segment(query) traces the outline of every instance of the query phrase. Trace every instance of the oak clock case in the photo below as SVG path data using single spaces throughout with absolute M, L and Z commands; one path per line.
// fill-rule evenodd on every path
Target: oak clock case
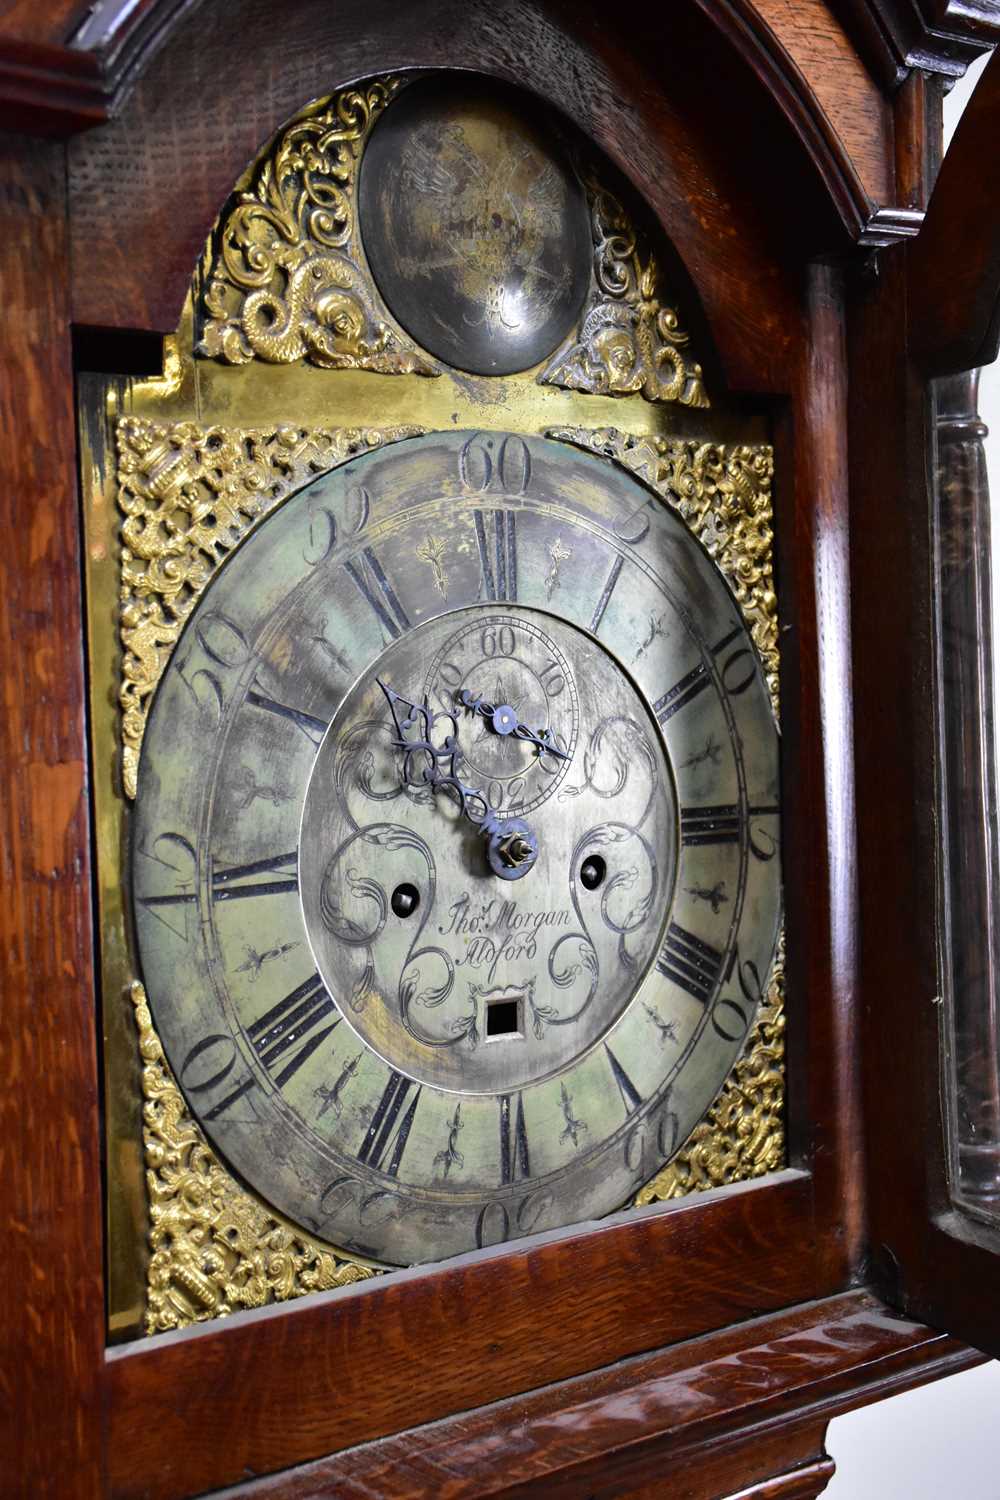
M 732 1103 L 733 1070 L 768 1009 L 780 923 L 778 756 L 774 709 L 773 611 L 766 453 L 756 420 L 708 406 L 699 371 L 619 203 L 512 92 L 424 79 L 379 81 L 310 108 L 261 159 L 294 176 L 287 142 L 318 130 L 347 148 L 338 246 L 302 242 L 279 287 L 312 286 L 313 314 L 281 348 L 267 341 L 278 295 L 230 275 L 240 212 L 251 223 L 255 168 L 213 238 L 163 380 L 104 395 L 117 435 L 125 569 L 140 559 L 166 457 L 186 463 L 179 508 L 189 532 L 209 514 L 195 493 L 238 429 L 190 421 L 192 386 L 202 413 L 220 398 L 299 417 L 250 434 L 251 462 L 283 480 L 258 491 L 211 552 L 158 649 L 153 693 L 122 692 L 133 936 L 129 963 L 144 1061 L 146 1166 L 150 1164 L 150 1104 L 185 1116 L 231 1196 L 205 1230 L 226 1254 L 225 1212 L 244 1238 L 305 1256 L 307 1272 L 272 1295 L 290 1295 L 605 1215 L 635 1201 L 687 1141 L 717 1127 L 719 1092 Z M 254 1302 L 187 1286 L 157 1236 L 155 1173 L 149 1285 L 161 1278 L 159 1328 Z M 401 184 L 412 196 L 406 243 L 428 239 L 408 262 L 386 225 Z M 506 386 L 501 411 L 468 376 L 492 360 Z M 394 424 L 355 425 L 374 384 Z M 317 430 L 300 421 L 318 402 L 323 406 L 356 421 Z M 476 220 L 500 178 L 516 209 Z M 136 620 L 124 588 L 121 640 L 134 659 Z M 741 525 L 756 543 L 750 580 L 734 540 Z M 441 234 L 441 205 L 465 198 Z M 764 1149 L 755 1170 L 780 1164 Z

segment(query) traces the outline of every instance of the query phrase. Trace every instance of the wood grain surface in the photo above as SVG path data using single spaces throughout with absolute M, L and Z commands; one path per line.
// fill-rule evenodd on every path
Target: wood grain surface
M 636 12 L 627 32 L 608 27 L 596 4 L 550 0 L 542 7 L 523 0 L 421 0 L 402 11 L 388 0 L 345 0 L 335 8 L 289 7 L 278 21 L 268 0 L 240 0 L 238 6 L 203 8 L 178 26 L 146 71 L 117 120 L 71 143 L 75 322 L 97 326 L 173 330 L 204 238 L 240 173 L 286 119 L 308 100 L 356 77 L 402 66 L 480 68 L 554 100 L 645 193 L 701 292 L 709 322 L 717 331 L 729 382 L 740 390 L 781 390 L 795 318 L 782 268 L 804 253 L 843 246 L 846 237 L 818 170 L 751 68 L 719 37 L 715 22 L 690 2 Z M 280 44 L 281 68 L 267 63 Z
M 808 1220 L 811 1193 L 808 1178 L 792 1173 L 721 1196 L 638 1213 L 497 1252 L 480 1253 L 307 1300 L 118 1349 L 108 1353 L 112 1493 L 153 1499 L 234 1482 L 248 1473 L 259 1474 L 617 1361 L 624 1356 L 808 1298 L 815 1283 Z M 304 1371 L 303 1379 L 275 1378 L 275 1371 Z
M 1000 137 L 1000 57 L 995 55 L 983 72 L 958 125 L 940 169 L 923 228 L 908 257 L 910 349 L 927 374 L 948 375 L 993 362 L 1000 339 L 1000 200 L 995 181 L 996 142 Z
M 5 769 L 0 848 L 0 1045 L 5 1081 L 0 1100 L 0 1192 L 4 1227 L 0 1362 L 0 1488 L 13 1495 L 98 1494 L 101 1481 L 101 1393 L 104 1316 L 100 1150 L 91 919 L 79 527 L 75 466 L 73 392 L 69 333 L 64 150 L 8 136 L 0 141 L 0 266 L 9 315 L 0 334 L 0 396 L 5 444 L 3 586 L 0 590 L 0 763 Z
M 339 1500 L 470 1500 L 537 1496 L 555 1500 L 616 1495 L 636 1500 L 669 1494 L 672 1500 L 707 1500 L 736 1491 L 747 1500 L 790 1500 L 820 1493 L 835 1467 L 822 1448 L 826 1422 L 852 1405 L 899 1391 L 924 1379 L 978 1363 L 979 1358 L 952 1339 L 891 1315 L 865 1292 L 857 1291 L 745 1324 L 573 1380 L 350 1450 L 287 1474 L 238 1485 L 225 1494 L 245 1500 L 299 1500 L 335 1493 Z

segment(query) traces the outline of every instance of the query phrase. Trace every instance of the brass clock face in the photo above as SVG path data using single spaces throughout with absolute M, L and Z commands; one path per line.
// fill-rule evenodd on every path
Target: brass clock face
M 604 460 L 542 438 L 461 432 L 416 438 L 356 459 L 299 491 L 243 542 L 202 595 L 158 688 L 142 750 L 133 847 L 134 910 L 142 967 L 156 1026 L 191 1109 L 223 1156 L 279 1211 L 332 1243 L 392 1264 L 426 1260 L 606 1213 L 625 1204 L 704 1116 L 748 1034 L 771 965 L 780 915 L 777 733 L 759 662 L 728 588 L 680 521 L 633 477 Z

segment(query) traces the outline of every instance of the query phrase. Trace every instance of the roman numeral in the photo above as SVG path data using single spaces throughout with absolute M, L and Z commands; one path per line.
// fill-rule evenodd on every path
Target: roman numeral
M 619 556 L 613 565 L 606 580 L 602 593 L 597 603 L 590 625 L 590 631 L 596 635 L 619 578 L 625 558 Z
M 511 1116 L 511 1095 L 499 1095 L 500 1119 L 501 1184 L 511 1184 L 519 1178 L 530 1178 L 529 1149 L 524 1115 L 522 1095 L 517 1093 L 513 1123 Z
M 318 747 L 328 727 L 328 722 L 304 711 L 281 703 L 261 692 L 256 680 L 247 694 L 246 703 L 286 719 L 295 724 L 310 741 L 314 745 Z
M 411 623 L 373 549 L 367 546 L 356 558 L 345 562 L 345 568 L 361 594 L 373 611 L 383 628 L 391 637 L 396 638 L 411 628 Z
M 249 1027 L 247 1033 L 262 1064 L 271 1072 L 274 1065 L 298 1047 L 274 1078 L 276 1085 L 282 1087 L 287 1083 L 336 1027 L 340 1019 L 335 1006 L 318 973 L 314 973 Z M 311 1035 L 315 1027 L 329 1016 L 336 1016 L 332 1023 Z
M 641 1095 L 632 1082 L 624 1069 L 609 1046 L 605 1043 L 605 1051 L 627 1115 L 631 1114 L 640 1107 L 643 1101 Z
M 297 850 L 293 852 L 223 869 L 214 868 L 212 874 L 212 896 L 217 901 L 240 899 L 248 897 L 279 894 L 298 890 L 297 866 Z M 271 880 L 254 880 L 255 876 L 286 871 L 282 878 Z
M 707 664 L 702 662 L 683 677 L 666 693 L 653 704 L 653 711 L 660 725 L 664 724 L 710 685 L 711 679 Z M 733 654 L 723 666 L 723 682 L 730 692 L 744 691 L 753 677 L 753 669 L 747 679 L 729 683 L 726 679 L 727 672 L 745 656 L 752 655 L 748 650 L 742 650 Z M 737 625 L 711 649 L 713 656 L 718 656 L 732 642 L 744 633 Z
M 658 970 L 702 1004 L 706 1005 L 721 975 L 723 954 L 676 923 L 671 922 L 656 965 Z
M 503 509 L 486 512 L 476 508 L 474 519 L 480 558 L 483 586 L 487 598 L 493 601 L 517 602 L 517 570 L 515 516 L 513 512 Z
M 393 1177 L 397 1175 L 416 1111 L 421 1091 L 418 1087 L 406 1113 L 397 1125 L 405 1101 L 414 1081 L 393 1070 L 370 1123 L 357 1158 L 361 1163 L 378 1169 Z
M 741 836 L 741 822 L 738 805 L 720 805 L 695 808 L 681 808 L 681 840 L 683 845 L 694 845 L 738 844 Z

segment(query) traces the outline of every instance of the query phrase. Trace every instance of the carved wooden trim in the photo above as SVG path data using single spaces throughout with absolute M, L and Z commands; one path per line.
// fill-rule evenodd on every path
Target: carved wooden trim
M 335 1493 L 339 1500 L 357 1500 L 377 1494 L 381 1500 L 494 1500 L 532 1495 L 558 1500 L 593 1494 L 643 1500 L 670 1493 L 683 1476 L 684 1494 L 694 1500 L 806 1500 L 821 1493 L 835 1470 L 822 1445 L 826 1422 L 847 1409 L 980 1362 L 983 1357 L 946 1336 L 894 1316 L 866 1291 L 855 1291 L 765 1318 L 497 1404 L 361 1446 L 226 1492 L 247 1500 L 297 1500 Z
M 841 18 L 875 77 L 887 88 L 897 87 L 912 69 L 936 73 L 951 79 L 959 78 L 984 50 L 1000 37 L 1000 14 L 989 0 L 893 0 L 830 0 L 831 7 Z

